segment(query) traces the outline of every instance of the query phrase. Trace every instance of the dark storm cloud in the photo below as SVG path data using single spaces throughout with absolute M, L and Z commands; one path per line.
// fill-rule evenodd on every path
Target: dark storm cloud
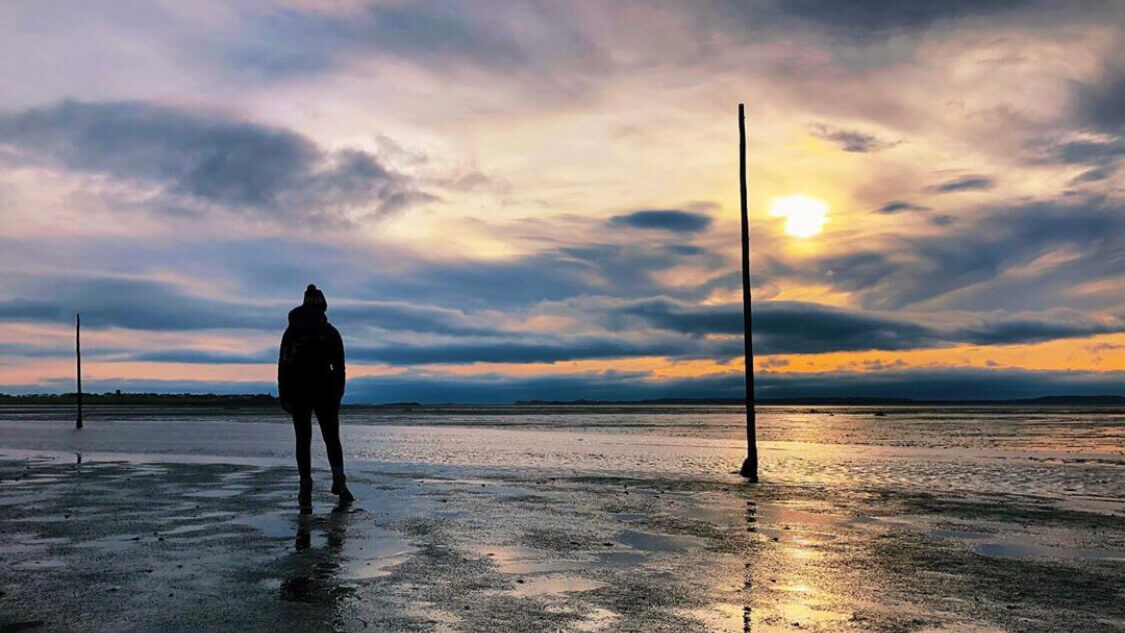
M 66 278 L 33 276 L 9 281 L 9 298 L 0 299 L 0 321 L 72 322 L 75 312 L 81 312 L 84 326 L 92 328 L 117 327 L 142 330 L 254 329 L 272 331 L 285 328 L 287 311 L 301 299 L 298 292 L 291 302 L 233 301 L 200 296 L 169 283 L 146 279 L 109 277 Z M 497 326 L 493 315 L 469 315 L 459 310 L 394 301 L 338 302 L 330 297 L 330 315 L 333 321 L 349 328 L 378 328 L 383 330 L 431 333 L 454 336 L 504 336 L 505 332 Z M 179 362 L 208 362 L 204 352 L 191 351 L 198 360 L 183 359 Z M 184 350 L 173 350 L 174 355 L 189 354 Z
M 167 349 L 136 353 L 129 356 L 128 360 L 134 361 L 202 364 L 254 364 L 276 362 L 278 353 L 272 349 L 250 354 L 225 352 L 207 349 Z
M 471 376 L 411 373 L 394 376 L 363 377 L 350 381 L 345 399 L 351 402 L 384 402 L 407 401 L 426 403 L 456 402 L 465 403 L 509 403 L 520 400 L 609 400 L 613 401 L 667 398 L 740 398 L 744 392 L 743 375 L 735 373 L 669 380 L 652 380 L 645 373 L 605 371 L 574 374 L 528 377 L 494 374 Z
M 992 189 L 995 185 L 995 181 L 990 178 L 982 176 L 966 176 L 935 185 L 930 189 L 936 193 L 946 193 L 963 191 L 984 190 Z
M 88 393 L 103 393 L 112 392 L 119 389 L 126 393 L 195 394 L 271 394 L 276 392 L 276 383 L 255 381 L 212 381 L 139 379 L 138 378 L 83 379 L 83 392 Z M 0 385 L 0 393 L 6 394 L 67 393 L 74 393 L 74 384 L 72 379 L 50 379 L 34 384 Z
M 1087 182 L 1098 182 L 1107 179 L 1116 172 L 1116 168 L 1108 166 L 1104 167 L 1099 167 L 1086 171 L 1071 180 L 1072 184 Z
M 898 350 L 930 346 L 943 340 L 942 336 L 930 328 L 904 320 L 798 302 L 769 301 L 755 303 L 753 317 L 755 351 L 761 354 L 806 353 L 879 349 Z M 741 305 L 696 306 L 663 299 L 632 303 L 620 309 L 622 314 L 641 318 L 648 326 L 694 335 L 717 334 L 740 334 L 744 331 Z
M 388 296 L 409 297 L 412 302 L 451 305 L 473 309 L 503 309 L 546 301 L 557 301 L 577 296 L 610 294 L 623 297 L 637 297 L 672 294 L 682 298 L 703 298 L 718 286 L 727 287 L 737 282 L 738 272 L 727 273 L 721 258 L 696 251 L 686 254 L 671 245 L 638 242 L 626 244 L 594 244 L 586 246 L 557 248 L 506 260 L 458 260 L 424 263 L 412 269 L 409 275 L 386 276 L 371 280 L 370 292 Z M 657 279 L 658 273 L 671 269 L 685 257 L 709 257 L 704 263 L 713 268 L 715 276 L 691 287 L 669 289 Z
M 692 233 L 706 230 L 713 220 L 707 215 L 680 210 L 669 209 L 667 210 L 640 210 L 612 217 L 609 221 L 610 226 L 623 226 L 636 228 L 660 230 L 681 233 Z
M 792 353 L 806 353 L 876 349 L 896 350 L 930 346 L 939 340 L 929 328 L 899 319 L 894 319 L 797 302 L 767 302 L 754 315 L 755 348 L 763 354 Z
M 1061 372 L 990 368 L 946 368 L 885 371 L 807 373 L 795 374 L 760 372 L 756 377 L 756 394 L 761 399 L 832 398 L 904 398 L 920 400 L 947 400 L 1012 399 L 1033 398 L 1048 395 L 1125 395 L 1125 372 Z
M 1125 319 L 1111 315 L 1100 318 L 1069 310 L 1056 310 L 1048 313 L 1033 315 L 1014 315 L 998 317 L 991 315 L 980 318 L 977 323 L 962 326 L 950 332 L 950 336 L 959 341 L 982 345 L 1030 343 L 1059 339 L 1125 332 Z
M 666 398 L 742 398 L 744 391 L 743 374 L 736 372 L 684 379 L 656 380 L 640 372 L 607 371 L 531 377 L 496 374 L 461 376 L 429 372 L 409 371 L 399 375 L 358 377 L 349 381 L 345 401 L 351 403 L 411 402 L 508 403 L 519 400 L 598 400 L 621 401 Z M 886 371 L 838 372 L 789 374 L 766 371 L 757 373 L 756 394 L 759 399 L 842 398 L 908 398 L 922 400 L 1018 399 L 1052 395 L 1124 395 L 1125 372 L 1058 372 L 1000 369 L 952 368 Z M 276 385 L 271 382 L 168 381 L 137 379 L 103 379 L 84 382 L 90 392 L 111 391 L 173 393 L 275 393 Z M 74 389 L 70 381 L 60 380 L 28 385 L 0 385 L 0 393 L 66 392 Z
M 904 2 L 897 0 L 857 0 L 846 2 L 831 0 L 779 0 L 775 6 L 782 13 L 825 25 L 833 29 L 861 33 L 923 28 L 938 22 L 1000 13 L 1019 9 L 1032 4 L 1032 0 L 957 0 Z
M 879 213 L 890 214 L 906 211 L 928 211 L 930 207 L 927 207 L 900 200 L 894 200 L 885 204 L 878 209 Z
M 1125 134 L 1125 65 L 1118 64 L 1108 67 L 1098 81 L 1087 84 L 1079 84 L 1075 93 L 1077 113 L 1081 122 L 1100 131 L 1116 134 Z
M 871 350 L 904 350 L 968 343 L 980 345 L 1030 343 L 1111 333 L 1125 332 L 1125 318 L 1112 315 L 1097 317 L 1071 310 L 1059 310 L 1034 314 L 995 313 L 978 316 L 970 322 L 954 323 L 929 323 L 911 320 L 910 316 L 848 310 L 804 302 L 766 301 L 754 304 L 753 323 L 756 352 L 763 354 L 789 354 Z M 645 326 L 696 336 L 712 334 L 742 334 L 743 328 L 741 304 L 695 305 L 664 299 L 653 299 L 628 303 L 615 309 L 616 314 L 639 319 Z M 634 325 L 628 321 L 610 321 L 620 330 Z
M 872 135 L 853 130 L 849 130 L 822 124 L 817 124 L 810 127 L 810 132 L 814 137 L 833 142 L 846 152 L 859 153 L 874 152 L 894 146 L 898 142 L 889 142 L 883 141 Z
M 1111 140 L 1096 141 L 1088 140 L 1059 143 L 1048 148 L 1050 156 L 1055 162 L 1070 164 L 1101 164 L 1125 155 L 1125 138 L 1115 138 Z
M 284 314 L 247 304 L 192 296 L 171 285 L 151 280 L 102 277 L 78 279 L 35 279 L 33 287 L 24 286 L 21 290 L 36 298 L 23 298 L 18 296 L 0 301 L 0 321 L 26 321 L 73 322 L 75 312 L 81 312 L 84 326 L 95 328 L 118 327 L 134 329 L 167 331 L 230 328 L 267 328 L 284 322 Z
M 523 336 L 524 340 L 478 341 L 464 340 L 423 344 L 353 345 L 348 348 L 349 357 L 357 360 L 402 365 L 488 363 L 550 363 L 563 361 L 658 356 L 678 358 L 711 358 L 728 359 L 741 352 L 742 341 L 723 340 L 703 341 L 692 338 L 661 336 L 657 337 L 629 338 L 618 336 L 583 336 L 563 337 L 541 335 L 537 337 Z
M 371 5 L 355 11 L 332 11 L 284 9 L 246 17 L 246 29 L 238 39 L 217 44 L 226 62 L 236 67 L 253 70 L 270 79 L 329 70 L 359 56 L 372 53 L 389 56 L 442 71 L 469 66 L 510 74 L 519 73 L 532 82 L 551 82 L 562 65 L 594 57 L 597 48 L 571 20 L 574 11 L 565 6 L 552 10 L 548 4 L 529 6 L 510 5 L 487 8 L 471 3 L 427 1 L 399 5 Z M 550 28 L 538 31 L 536 41 L 528 42 L 517 26 L 532 21 L 550 24 Z M 536 69 L 552 72 L 528 73 Z M 589 63 L 591 70 L 599 64 Z
M 376 215 L 393 213 L 415 202 L 427 200 L 427 194 L 415 190 L 405 178 L 386 169 L 370 154 L 353 150 L 328 152 L 295 132 L 212 115 L 203 115 L 143 102 L 115 102 L 93 103 L 66 101 L 57 104 L 0 116 L 0 141 L 18 147 L 22 159 L 61 166 L 77 171 L 106 174 L 121 180 L 160 187 L 164 196 L 154 205 L 167 211 L 204 212 L 212 208 L 245 213 L 277 221 L 307 224 L 346 224 L 346 211 L 356 211 Z

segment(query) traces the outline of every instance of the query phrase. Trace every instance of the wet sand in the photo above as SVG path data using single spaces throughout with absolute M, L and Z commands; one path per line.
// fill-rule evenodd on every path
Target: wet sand
M 1025 456 L 1030 474 L 1055 468 L 1077 473 L 1021 486 L 927 485 L 964 467 L 945 449 L 887 448 L 856 456 L 855 449 L 825 444 L 767 443 L 762 452 L 768 483 L 752 485 L 707 465 L 737 456 L 737 445 L 659 435 L 487 429 L 345 429 L 362 456 L 350 455 L 350 479 L 359 501 L 350 509 L 334 512 L 326 472 L 318 472 L 314 515 L 297 515 L 294 470 L 287 464 L 288 428 L 275 424 L 104 422 L 91 433 L 69 435 L 60 422 L 32 428 L 18 420 L 0 425 L 0 631 L 296 630 L 303 631 L 1118 631 L 1125 627 L 1125 523 L 1122 512 L 1120 460 Z M 216 445 L 204 430 L 222 434 L 232 428 L 247 446 Z M 875 475 L 906 469 L 904 463 L 924 464 L 914 478 Z M 122 436 L 137 438 L 124 452 L 102 452 Z M 654 454 L 670 466 L 650 467 L 643 456 Z M 462 460 L 441 447 L 472 448 Z M 163 451 L 171 427 L 182 441 Z M 605 468 L 605 455 L 621 457 L 618 469 Z M 979 463 L 1013 461 L 1012 454 L 1000 454 Z

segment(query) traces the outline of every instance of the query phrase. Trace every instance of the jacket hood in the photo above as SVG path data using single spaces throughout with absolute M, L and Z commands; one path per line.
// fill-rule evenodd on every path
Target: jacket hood
M 288 321 L 290 326 L 299 328 L 304 327 L 314 327 L 323 325 L 327 323 L 325 308 L 317 305 L 303 304 L 292 309 L 288 315 Z

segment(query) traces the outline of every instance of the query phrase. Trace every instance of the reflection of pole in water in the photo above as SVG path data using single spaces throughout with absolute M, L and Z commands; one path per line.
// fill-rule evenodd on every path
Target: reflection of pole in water
M 752 567 L 751 563 L 748 559 L 745 564 L 746 570 L 745 569 L 744 590 L 746 603 L 743 608 L 743 633 L 751 633 L 752 629 L 752 594 L 753 584 Z M 746 531 L 753 536 L 756 532 L 756 505 L 753 500 L 747 499 L 746 503 L 745 518 L 747 525 Z
M 81 369 L 80 327 L 80 314 L 76 312 L 76 391 L 77 409 L 76 428 L 83 429 L 82 398 Z
M 746 428 L 747 432 L 747 456 L 740 470 L 740 474 L 752 482 L 758 482 L 758 460 L 756 442 L 756 431 L 752 329 L 749 234 L 747 191 L 746 156 L 744 105 L 739 103 L 739 134 L 741 214 L 742 279 L 743 301 L 744 331 Z

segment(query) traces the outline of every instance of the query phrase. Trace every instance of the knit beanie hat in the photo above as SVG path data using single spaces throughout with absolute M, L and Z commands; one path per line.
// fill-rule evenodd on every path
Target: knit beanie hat
M 323 293 L 313 284 L 309 284 L 304 294 L 304 299 L 303 303 L 306 305 L 314 304 L 322 307 L 322 309 L 327 309 L 327 304 L 326 299 Z

